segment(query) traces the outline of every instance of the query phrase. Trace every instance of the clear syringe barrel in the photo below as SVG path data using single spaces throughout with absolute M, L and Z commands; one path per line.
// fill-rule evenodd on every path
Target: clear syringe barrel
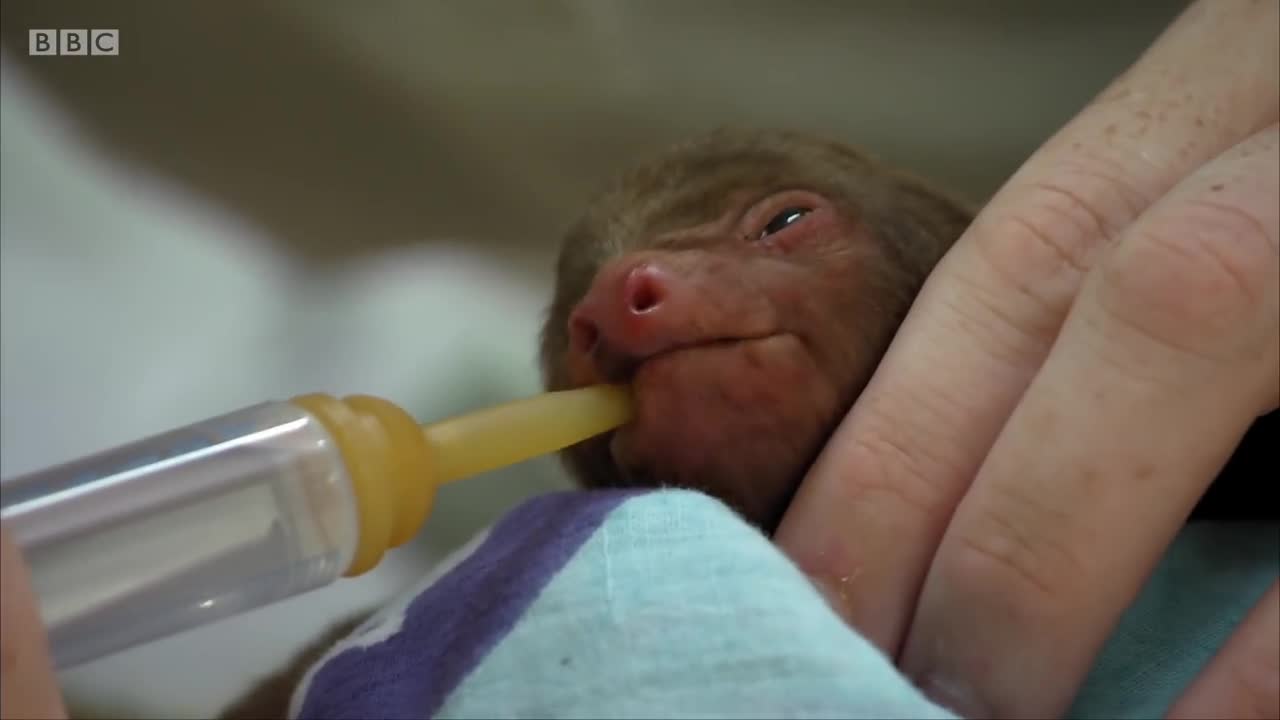
M 1 481 L 3 522 L 26 556 L 57 667 L 64 668 L 329 584 L 348 570 L 360 539 L 357 503 L 342 453 L 325 425 L 295 403 L 270 401 L 45 470 Z
M 439 485 L 563 448 L 623 424 L 631 414 L 631 400 L 625 387 L 597 386 L 550 393 L 422 426 L 400 407 L 377 397 L 312 394 L 258 405 L 42 471 L 0 481 L 0 518 L 25 555 L 56 665 L 61 669 L 271 603 L 373 569 L 387 551 L 410 540 L 429 517 Z

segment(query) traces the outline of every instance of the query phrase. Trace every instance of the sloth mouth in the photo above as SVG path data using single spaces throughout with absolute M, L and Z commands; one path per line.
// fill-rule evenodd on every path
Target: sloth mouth
M 666 485 L 709 481 L 704 475 L 721 460 L 727 444 L 773 428 L 777 423 L 780 395 L 787 396 L 794 385 L 794 373 L 784 374 L 787 367 L 796 367 L 795 352 L 799 340 L 792 333 L 774 332 L 753 336 L 721 338 L 691 343 L 659 353 L 640 361 L 629 380 L 635 405 L 632 419 L 602 439 L 614 464 L 629 484 L 659 481 Z
M 797 347 L 802 353 L 805 345 L 798 335 L 783 330 L 750 335 L 724 336 L 682 344 L 645 357 L 633 359 L 624 366 L 616 364 L 608 372 L 572 384 L 579 386 L 602 381 L 629 386 L 634 404 L 634 413 L 629 421 L 595 439 L 609 447 L 615 464 L 623 465 L 619 450 L 636 442 L 663 436 L 679 427 L 696 428 L 702 433 L 716 433 L 718 429 L 766 411 L 768 407 L 760 407 L 751 389 L 792 386 L 794 378 L 774 377 L 779 357 L 793 356 Z
M 694 358 L 714 357 L 726 353 L 731 353 L 751 346 L 780 338 L 787 333 L 772 332 L 757 335 L 722 337 L 684 344 L 638 360 L 627 370 L 625 380 L 631 383 L 637 391 L 641 385 L 658 380 L 656 376 L 661 376 L 664 370 L 673 369 Z

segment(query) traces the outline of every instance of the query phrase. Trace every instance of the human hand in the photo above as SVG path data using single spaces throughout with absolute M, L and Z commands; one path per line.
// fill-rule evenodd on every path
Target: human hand
M 18 548 L 6 530 L 0 528 L 0 716 L 27 720 L 60 719 L 67 717 L 55 675 L 44 629 L 30 584 L 28 570 Z
M 775 536 L 779 545 L 827 591 L 838 611 L 940 701 L 974 718 L 1051 716 L 1063 714 L 1116 623 L 1252 421 L 1280 405 L 1280 176 L 1280 2 L 1198 2 L 1190 7 L 1137 62 L 1026 162 L 997 195 L 932 275 L 876 375 L 806 478 Z M 1171 713 L 1184 716 L 1248 717 L 1280 714 L 1280 589 L 1274 586 Z

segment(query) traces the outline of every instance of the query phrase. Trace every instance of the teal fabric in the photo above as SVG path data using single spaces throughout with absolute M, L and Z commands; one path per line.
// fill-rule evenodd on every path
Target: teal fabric
M 641 492 L 603 508 L 590 492 L 534 501 L 555 511 L 526 506 L 505 517 L 483 543 L 474 543 L 449 562 L 455 568 L 428 579 L 375 622 L 335 648 L 310 677 L 311 708 L 295 717 L 589 718 L 954 718 L 920 695 L 880 652 L 841 622 L 802 574 L 767 540 L 713 499 L 691 491 Z M 1114 633 L 1068 715 L 1074 718 L 1158 718 L 1208 661 L 1280 571 L 1280 525 L 1195 524 L 1184 530 Z M 445 670 L 462 648 L 474 648 L 467 669 L 453 677 Z M 483 647 L 470 637 L 487 618 L 500 620 Z M 547 577 L 523 602 L 512 589 L 526 587 L 530 575 Z M 402 661 L 434 644 L 446 649 L 417 662 Z M 332 678 L 350 677 L 364 694 L 361 698 Z M 534 566 L 551 554 L 560 556 L 552 565 Z M 476 608 L 448 620 L 459 605 Z M 581 537 L 565 552 L 562 539 Z
M 531 717 L 948 717 L 947 712 L 927 701 L 870 644 L 845 628 L 808 583 L 774 547 L 714 501 L 694 493 L 666 492 L 637 497 L 620 506 L 545 590 L 524 618 L 451 697 L 439 717 L 478 718 L 509 716 L 512 698 L 539 697 Z M 1075 718 L 1160 718 L 1280 572 L 1280 526 L 1273 524 L 1196 524 L 1181 534 L 1113 634 L 1068 716 Z M 789 699 L 786 713 L 769 701 L 780 696 Z
M 1208 661 L 1280 573 L 1280 524 L 1193 523 L 1181 533 L 1135 603 L 1129 608 L 1095 665 L 1069 714 L 1073 718 L 1159 718 Z
M 738 520 L 721 503 L 685 490 L 643 494 L 620 505 L 554 578 L 508 634 L 450 696 L 436 718 L 949 718 L 954 716 L 924 699 L 872 645 L 847 629 L 806 580 L 764 537 Z

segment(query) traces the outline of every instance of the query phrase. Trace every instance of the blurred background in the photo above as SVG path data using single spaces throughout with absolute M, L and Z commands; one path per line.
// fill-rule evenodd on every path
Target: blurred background
M 773 125 L 816 131 L 850 142 L 982 202 L 1037 146 L 1137 56 L 1182 8 L 1183 2 L 944 0 L 755 1 L 275 0 L 270 2 L 6 0 L 0 6 L 0 269 L 0 469 L 5 477 L 260 401 L 311 391 L 383 394 L 426 420 L 539 391 L 534 351 L 559 236 L 599 182 L 648 152 L 720 124 Z M 71 702 L 116 717 L 207 717 L 255 676 L 269 671 L 337 615 L 380 602 L 423 575 L 436 560 L 522 499 L 566 484 L 555 460 L 542 459 L 445 489 L 427 530 L 366 577 L 87 665 L 62 675 Z M 28 29 L 119 28 L 117 57 L 28 57 Z

